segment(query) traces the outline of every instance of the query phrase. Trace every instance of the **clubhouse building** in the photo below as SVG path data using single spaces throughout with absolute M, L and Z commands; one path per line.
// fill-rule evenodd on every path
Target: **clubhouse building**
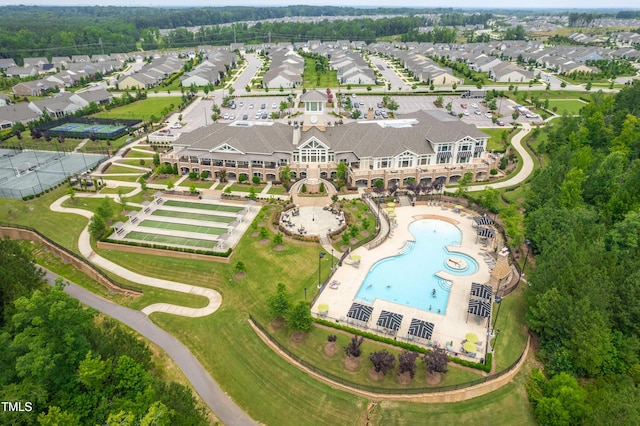
M 322 91 L 309 91 L 300 97 L 305 107 L 301 124 L 289 125 L 284 123 L 260 121 L 236 121 L 229 124 L 217 123 L 182 134 L 172 144 L 172 148 L 160 158 L 165 163 L 176 164 L 181 174 L 207 171 L 217 179 L 223 169 L 228 180 L 236 180 L 243 174 L 250 180 L 256 175 L 263 181 L 278 181 L 282 169 L 288 165 L 294 180 L 307 179 L 311 181 L 334 178 L 338 162 L 348 164 L 348 186 L 372 187 L 379 178 L 387 189 L 390 185 L 404 186 L 408 179 L 429 183 L 439 179 L 446 184 L 454 183 L 467 172 L 471 172 L 474 181 L 488 180 L 490 169 L 497 168 L 499 157 L 486 151 L 488 135 L 444 111 L 421 111 L 403 116 L 398 119 L 368 119 L 341 125 L 326 126 L 324 113 L 327 97 Z

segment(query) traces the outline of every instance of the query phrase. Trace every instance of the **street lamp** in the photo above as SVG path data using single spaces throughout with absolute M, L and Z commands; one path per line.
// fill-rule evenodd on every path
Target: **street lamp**
M 527 247 L 527 252 L 523 266 L 521 274 L 521 276 L 524 275 L 524 271 L 526 267 L 528 257 L 529 257 L 531 245 L 531 242 L 528 238 L 527 240 L 526 238 L 525 243 Z
M 324 256 L 327 253 L 323 252 L 320 252 L 319 255 L 319 260 L 318 279 L 318 288 L 321 288 L 321 260 Z
M 334 250 L 332 247 L 331 252 L 331 268 L 333 271 L 333 266 L 334 254 Z
M 493 327 L 495 330 L 495 327 L 497 324 L 498 319 L 501 305 L 502 298 L 496 293 L 494 300 L 498 305 L 498 307 L 494 321 Z
M 500 330 L 498 329 L 495 330 L 495 335 L 494 342 L 492 348 L 494 352 L 497 344 L 497 339 L 500 333 Z
M 304 291 L 304 299 L 306 303 L 307 297 L 307 289 L 305 286 Z

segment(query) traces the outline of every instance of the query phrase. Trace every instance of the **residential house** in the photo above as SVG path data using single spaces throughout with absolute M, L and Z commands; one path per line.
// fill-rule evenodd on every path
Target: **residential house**
M 534 79 L 535 75 L 533 71 L 529 71 L 515 64 L 505 62 L 492 68 L 489 72 L 489 78 L 496 82 L 513 83 L 519 83 L 528 82 Z
M 13 59 L 11 58 L 0 58 L 0 69 L 5 70 L 8 68 L 12 67 L 16 67 L 17 65 Z
M 32 121 L 39 119 L 40 115 L 30 109 L 27 103 L 17 103 L 15 104 L 11 104 L 4 107 L 0 108 L 0 129 L 4 129 L 12 127 L 14 124 L 19 122 L 25 125 Z
M 35 80 L 31 81 L 27 81 L 21 82 L 13 86 L 12 91 L 16 96 L 40 96 L 46 91 L 51 89 L 54 85 L 50 83 L 43 80 Z
M 102 105 L 110 103 L 113 99 L 113 95 L 105 89 L 99 88 L 75 93 L 70 97 L 70 101 L 78 105 L 82 108 L 86 107 L 92 102 L 98 105 Z
M 47 114 L 49 116 L 53 118 L 60 118 L 74 113 L 82 108 L 80 105 L 72 102 L 70 98 L 74 94 L 68 93 L 58 93 L 56 96 L 30 102 L 29 107 L 30 109 L 39 115 Z

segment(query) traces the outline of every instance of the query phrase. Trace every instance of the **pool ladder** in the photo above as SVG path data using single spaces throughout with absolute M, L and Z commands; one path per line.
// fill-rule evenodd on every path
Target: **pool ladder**
M 409 252 L 413 249 L 415 245 L 415 241 L 411 240 L 407 240 L 401 249 L 399 249 L 398 254 L 400 254 L 401 255 Z
M 441 279 L 439 280 L 438 281 L 438 287 L 444 291 L 446 292 L 450 292 L 453 282 L 449 280 Z

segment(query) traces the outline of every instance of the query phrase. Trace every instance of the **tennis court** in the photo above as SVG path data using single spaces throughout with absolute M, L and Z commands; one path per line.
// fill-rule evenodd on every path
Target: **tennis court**
M 166 245 L 184 246 L 207 249 L 215 249 L 218 243 L 217 241 L 206 240 L 173 236 L 154 234 L 136 231 L 131 231 L 124 237 L 127 239 L 141 241 L 148 243 L 158 243 Z
M 158 209 L 153 212 L 151 216 L 156 216 L 178 218 L 193 220 L 197 220 L 211 222 L 226 223 L 230 223 L 237 219 L 235 216 L 225 216 L 213 215 L 198 213 L 185 212 L 166 210 Z
M 183 201 L 175 200 L 167 200 L 164 204 L 165 206 L 178 207 L 182 207 L 186 208 L 203 210 L 218 211 L 237 213 L 243 210 L 244 207 L 229 206 L 216 204 L 200 203 Z
M 228 230 L 225 228 L 220 228 L 187 224 L 171 222 L 167 222 L 151 220 L 143 220 L 139 226 L 152 228 L 172 230 L 178 231 L 189 232 L 211 235 L 219 235 L 224 234 Z
M 108 134 L 116 132 L 125 129 L 125 126 L 121 126 L 100 124 L 94 124 L 68 123 L 54 127 L 50 130 L 56 131 L 73 132 L 86 132 L 100 134 Z
M 140 124 L 140 120 L 111 120 L 94 118 L 78 117 L 65 117 L 58 120 L 38 126 L 37 130 L 52 137 L 57 137 L 59 136 L 71 138 L 114 139 L 128 132 Z

